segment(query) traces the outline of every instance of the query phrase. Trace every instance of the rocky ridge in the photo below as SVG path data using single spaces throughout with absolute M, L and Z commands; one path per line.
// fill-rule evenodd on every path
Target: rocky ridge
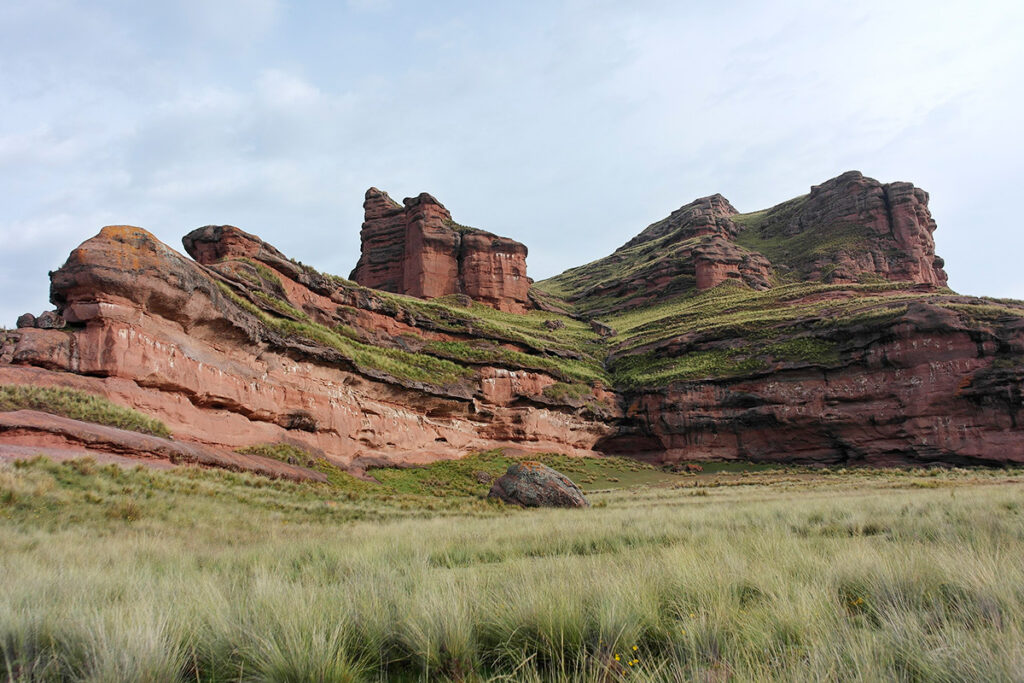
M 270 245 L 232 226 L 209 226 L 192 232 L 182 240 L 196 261 L 186 258 L 138 227 L 111 225 L 76 249 L 51 277 L 51 297 L 68 324 L 62 329 L 21 328 L 5 333 L 0 348 L 0 383 L 37 383 L 80 387 L 164 420 L 177 439 L 227 449 L 278 441 L 300 445 L 354 471 L 373 463 L 416 463 L 514 444 L 527 450 L 590 453 L 595 442 L 610 432 L 602 418 L 617 411 L 613 398 L 579 380 L 599 372 L 599 362 L 577 349 L 576 338 L 593 336 L 585 322 L 571 321 L 556 332 L 544 328 L 545 314 L 514 315 L 455 297 L 442 303 L 377 292 L 292 262 Z
M 1024 304 L 955 295 L 946 288 L 942 261 L 935 254 L 927 194 L 907 183 L 883 184 L 852 171 L 813 188 L 809 194 L 764 211 L 741 214 L 720 194 L 694 201 L 654 224 L 609 256 L 528 288 L 522 245 L 451 223 L 447 210 L 427 194 L 399 205 L 377 189 L 367 192 L 357 282 L 319 273 L 235 226 L 207 226 L 185 235 L 186 258 L 139 228 L 112 225 L 81 245 L 51 277 L 51 298 L 58 310 L 0 334 L 0 384 L 27 383 L 80 388 L 162 419 L 179 442 L 225 451 L 261 443 L 295 444 L 356 472 L 373 465 L 423 462 L 512 445 L 520 451 L 625 454 L 655 462 L 725 459 L 869 464 L 1024 462 L 1024 436 L 1019 425 L 1024 397 Z

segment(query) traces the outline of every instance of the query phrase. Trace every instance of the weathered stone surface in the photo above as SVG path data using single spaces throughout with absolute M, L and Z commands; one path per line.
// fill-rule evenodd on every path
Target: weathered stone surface
M 233 226 L 206 226 L 188 233 L 182 240 L 187 253 L 198 262 L 205 265 L 214 264 L 226 258 L 259 258 L 262 253 L 269 252 L 276 256 L 282 256 L 276 249 L 271 252 L 262 240 Z
M 885 185 L 851 172 L 817 187 L 808 195 L 762 213 L 741 215 L 719 194 L 690 203 L 644 231 L 611 256 L 576 271 L 566 302 L 546 292 L 515 293 L 525 280 L 525 251 L 499 237 L 458 227 L 435 198 L 425 194 L 400 205 L 375 189 L 366 194 L 363 256 L 356 270 L 377 288 L 426 296 L 450 296 L 447 316 L 474 297 L 509 311 L 528 306 L 589 320 L 595 333 L 585 344 L 608 344 L 607 369 L 624 354 L 650 354 L 663 360 L 801 340 L 789 323 L 837 348 L 828 361 L 775 360 L 754 370 L 642 388 L 589 383 L 589 393 L 572 394 L 546 361 L 579 357 L 575 348 L 539 349 L 533 365 L 518 366 L 507 358 L 468 363 L 466 373 L 448 382 L 404 378 L 361 360 L 321 334 L 302 333 L 303 324 L 396 352 L 420 352 L 436 342 L 460 342 L 474 349 L 531 350 L 512 335 L 480 339 L 481 329 L 423 316 L 422 306 L 397 306 L 397 298 L 347 283 L 291 261 L 269 244 L 232 226 L 206 226 L 183 239 L 192 262 L 139 228 L 112 225 L 81 245 L 52 276 L 51 299 L 71 326 L 44 330 L 36 323 L 0 333 L 0 383 L 69 386 L 102 395 L 165 421 L 179 442 L 225 451 L 257 443 L 292 441 L 323 452 L 338 465 L 420 463 L 503 446 L 535 452 L 628 454 L 658 462 L 722 459 L 883 464 L 1024 462 L 1024 369 L 1024 307 L 1007 302 L 967 324 L 960 309 L 985 303 L 935 290 L 946 281 L 933 247 L 926 194 L 905 182 Z M 808 319 L 759 327 L 746 341 L 747 319 L 737 314 L 726 330 L 704 335 L 702 321 L 661 338 L 658 320 L 619 332 L 593 318 L 724 285 L 726 297 L 776 286 L 777 276 L 822 284 L 884 279 L 920 284 L 898 288 L 882 287 L 872 298 L 894 297 L 895 319 L 827 331 L 827 309 L 808 307 Z M 785 300 L 794 307 L 861 297 L 861 288 L 813 287 L 805 300 Z M 52 431 L 25 428 L 17 439 L 58 439 Z M 716 292 L 697 296 L 718 316 Z M 293 326 L 294 334 L 266 324 L 267 315 Z M 555 338 L 560 326 L 540 324 L 536 334 Z M 60 448 L 83 444 L 61 435 Z M 625 343 L 632 334 L 643 335 L 639 347 Z
M 942 259 L 936 256 L 932 234 L 937 226 L 928 209 L 929 194 L 905 181 L 883 184 L 856 171 L 850 171 L 812 188 L 809 194 L 768 210 L 765 219 L 752 229 L 766 239 L 787 239 L 797 244 L 800 237 L 806 238 L 807 244 L 822 245 L 811 254 L 803 254 L 800 249 L 794 249 L 791 259 L 782 254 L 775 266 L 788 265 L 804 279 L 841 283 L 858 282 L 866 276 L 875 276 L 894 281 L 909 281 L 940 287 L 948 283 Z
M 404 207 L 391 199 L 385 192 L 372 188 L 367 191 L 364 205 L 365 219 L 361 233 L 361 258 L 349 278 L 367 287 L 425 298 L 434 298 L 452 294 L 463 294 L 504 311 L 523 312 L 529 307 L 529 280 L 526 275 L 527 248 L 518 242 L 483 231 L 456 225 L 443 205 L 427 193 L 404 200 Z
M 579 407 L 551 400 L 542 391 L 556 381 L 545 374 L 482 366 L 462 383 L 442 387 L 406 380 L 354 364 L 330 346 L 300 336 L 286 337 L 267 327 L 226 295 L 224 289 L 259 289 L 328 328 L 346 324 L 367 342 L 397 348 L 411 338 L 446 342 L 453 337 L 430 329 L 431 321 L 416 321 L 364 288 L 341 284 L 293 263 L 267 243 L 232 227 L 201 228 L 184 241 L 206 265 L 186 259 L 141 228 L 111 225 L 73 251 L 65 265 L 52 274 L 51 298 L 75 325 L 67 331 L 28 328 L 5 333 L 0 356 L 0 383 L 69 386 L 102 395 L 165 421 L 177 439 L 224 449 L 290 440 L 321 450 L 341 467 L 368 457 L 387 463 L 418 463 L 511 445 L 539 452 L 592 453 L 591 446 L 611 429 L 593 415 L 580 415 Z M 255 261 L 273 271 L 269 278 L 252 268 Z M 613 411 L 614 398 L 603 399 Z
M 46 311 L 35 319 L 35 327 L 42 329 L 63 329 L 66 325 L 66 320 L 55 311 Z
M 17 328 L 35 328 L 36 318 L 32 313 L 25 313 L 17 318 L 16 325 Z
M 507 503 L 528 507 L 589 507 L 589 502 L 577 485 L 564 475 L 536 461 L 526 461 L 512 464 L 505 474 L 496 479 L 487 497 L 497 498 Z
M 651 462 L 668 463 L 710 459 L 867 465 L 1024 463 L 1024 434 L 1019 427 L 1024 416 L 1024 365 L 1006 365 L 996 350 L 1024 348 L 1024 318 L 1012 319 L 987 329 L 968 328 L 947 308 L 916 302 L 899 318 L 882 326 L 846 329 L 838 357 L 828 364 L 793 362 L 747 376 L 679 382 L 660 388 L 625 393 L 628 416 L 615 436 L 598 446 L 609 453 L 634 456 Z
M 567 278 L 575 280 L 568 302 L 587 305 L 589 301 L 608 301 L 612 303 L 590 307 L 591 314 L 600 315 L 647 305 L 694 289 L 705 290 L 731 280 L 759 290 L 769 289 L 772 281 L 772 265 L 762 254 L 735 243 L 734 237 L 741 230 L 731 219 L 737 211 L 721 194 L 696 200 L 676 210 L 666 218 L 651 225 L 609 256 L 582 267 L 568 270 L 556 279 Z
M 709 289 L 729 280 L 745 283 L 756 289 L 767 289 L 770 285 L 771 266 L 767 259 L 758 254 L 739 247 L 720 235 L 704 237 L 689 253 L 693 261 L 696 286 L 699 291 Z

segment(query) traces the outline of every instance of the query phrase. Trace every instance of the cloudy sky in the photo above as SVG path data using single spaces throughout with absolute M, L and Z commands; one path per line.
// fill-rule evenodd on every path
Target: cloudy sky
M 699 196 L 721 191 L 741 212 L 760 209 L 806 192 L 810 186 L 852 168 L 883 181 L 909 180 L 931 192 L 938 253 L 946 259 L 952 288 L 965 293 L 1024 298 L 1024 235 L 1016 207 L 1023 182 L 1024 3 L 912 1 L 714 2 L 571 0 L 496 2 L 465 1 L 341 0 L 2 0 L 0 15 L 0 325 L 11 326 L 19 313 L 47 309 L 48 271 L 61 265 L 71 249 L 109 223 L 138 224 L 180 250 L 180 236 L 201 225 L 230 223 L 259 235 L 294 258 L 343 276 L 356 264 L 363 192 L 372 184 L 399 198 L 428 190 L 446 204 L 458 221 L 512 237 L 529 245 L 529 272 L 537 280 L 604 255 L 652 222 Z

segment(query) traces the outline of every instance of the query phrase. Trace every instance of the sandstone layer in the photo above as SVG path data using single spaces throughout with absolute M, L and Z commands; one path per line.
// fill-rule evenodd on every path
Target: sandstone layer
M 528 307 L 530 282 L 526 275 L 527 248 L 519 242 L 480 230 L 456 224 L 447 209 L 431 195 L 424 193 L 415 198 L 407 198 L 401 206 L 380 190 L 373 188 L 367 191 L 364 206 L 365 218 L 361 232 L 361 257 L 349 278 L 367 287 L 423 298 L 433 298 L 460 293 L 504 311 L 523 313 Z
M 813 188 L 808 195 L 737 221 L 748 234 L 738 239 L 749 246 L 765 248 L 776 266 L 783 266 L 801 278 L 836 283 L 862 282 L 871 277 L 943 287 L 947 282 L 943 259 L 936 256 L 933 235 L 936 225 L 928 208 L 929 194 L 907 182 L 883 184 L 856 171 L 850 171 Z

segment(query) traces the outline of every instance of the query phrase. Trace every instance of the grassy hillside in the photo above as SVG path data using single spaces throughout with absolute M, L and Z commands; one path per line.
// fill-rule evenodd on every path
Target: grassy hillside
M 1023 481 L 1021 472 L 746 472 L 680 478 L 676 486 L 631 488 L 591 494 L 596 507 L 586 510 L 525 511 L 490 504 L 470 494 L 435 497 L 432 511 L 417 493 L 376 494 L 286 483 L 221 472 L 123 470 L 80 462 L 57 465 L 41 460 L 0 469 L 0 667 L 12 680 L 293 681 L 318 680 L 1017 680 L 1024 671 L 1024 569 L 1017 559 L 1024 550 Z
M 304 340 L 333 349 L 360 368 L 386 373 L 399 379 L 442 386 L 457 384 L 471 378 L 477 366 L 486 365 L 544 372 L 587 393 L 594 381 L 608 382 L 598 335 L 584 322 L 556 313 L 533 311 L 522 315 L 503 312 L 456 295 L 429 301 L 365 288 L 343 278 L 322 274 L 302 266 L 343 291 L 375 297 L 383 314 L 414 323 L 414 330 L 421 328 L 452 335 L 456 341 L 435 342 L 412 330 L 399 339 L 384 339 L 348 325 L 326 322 L 319 311 L 320 321 L 284 300 L 279 277 L 263 265 L 241 258 L 229 270 L 239 278 L 238 282 L 218 282 L 224 295 L 270 330 L 289 339 Z
M 836 285 L 808 282 L 779 283 L 765 291 L 756 291 L 733 281 L 705 291 L 692 289 L 649 306 L 636 307 L 602 316 L 601 320 L 615 331 L 607 340 L 606 368 L 611 375 L 612 385 L 621 389 L 663 386 L 674 381 L 716 379 L 767 371 L 789 362 L 829 366 L 841 360 L 841 352 L 860 335 L 885 330 L 901 320 L 913 304 L 924 303 L 952 312 L 958 325 L 970 330 L 989 331 L 1024 317 L 1023 302 L 958 296 L 946 290 L 924 291 L 908 282 L 884 282 Z

